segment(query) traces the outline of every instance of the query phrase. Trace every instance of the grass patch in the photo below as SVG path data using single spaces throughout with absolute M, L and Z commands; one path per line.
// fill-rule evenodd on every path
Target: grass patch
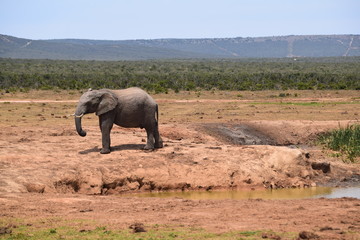
M 0 239 L 17 240 L 28 239 L 26 240 L 39 239 L 45 240 L 56 239 L 103 239 L 136 240 L 148 240 L 163 239 L 167 240 L 178 239 L 196 239 L 198 240 L 213 239 L 223 240 L 228 239 L 242 239 L 246 240 L 263 239 L 264 236 L 295 236 L 291 233 L 275 233 L 271 231 L 234 231 L 222 233 L 211 233 L 201 228 L 180 226 L 158 225 L 159 224 L 145 226 L 146 232 L 135 232 L 131 229 L 110 229 L 106 226 L 100 226 L 93 222 L 87 222 L 74 220 L 70 222 L 59 219 L 49 219 L 38 222 L 27 223 L 23 220 L 8 218 L 10 219 L 0 219 L 0 229 L 7 229 L 0 234 Z
M 340 128 L 329 132 L 319 137 L 320 143 L 331 150 L 338 151 L 342 155 L 346 157 L 344 161 L 349 162 L 355 162 L 360 155 L 360 125 L 355 124 L 345 127 L 347 128 Z

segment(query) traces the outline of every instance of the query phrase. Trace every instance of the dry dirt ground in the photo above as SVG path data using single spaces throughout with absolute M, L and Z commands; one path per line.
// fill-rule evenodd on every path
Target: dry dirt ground
M 318 99 L 295 99 L 287 101 L 311 102 L 320 101 L 325 105 L 303 104 L 286 105 L 268 104 L 258 105 L 244 101 L 203 99 L 196 100 L 159 99 L 161 114 L 160 130 L 165 146 L 154 151 L 142 151 L 146 135 L 142 129 L 126 129 L 115 126 L 112 131 L 112 154 L 100 155 L 101 136 L 94 116 L 84 117 L 83 126 L 89 134 L 84 138 L 78 136 L 74 128 L 73 119 L 67 115 L 74 109 L 73 99 L 64 102 L 18 103 L 10 102 L 20 96 L 2 97 L 0 144 L 0 218 L 45 219 L 55 217 L 71 220 L 82 219 L 92 219 L 112 227 L 125 228 L 137 221 L 150 225 L 161 224 L 202 227 L 210 231 L 221 232 L 236 230 L 271 230 L 279 232 L 294 232 L 309 231 L 323 239 L 360 239 L 360 200 L 348 198 L 336 199 L 278 200 L 189 200 L 178 198 L 141 198 L 134 196 L 120 197 L 118 194 L 155 191 L 174 191 L 265 188 L 312 187 L 320 185 L 346 185 L 358 180 L 360 175 L 359 163 L 347 164 L 312 143 L 317 135 L 331 129 L 357 122 L 358 104 L 345 95 L 334 100 L 342 103 L 340 107 L 333 103 L 334 99 L 328 96 Z M 254 112 L 261 117 L 252 116 L 252 120 L 238 115 L 236 111 L 250 111 L 244 115 Z M 303 119 L 298 116 L 313 116 L 318 110 L 321 121 Z M 323 120 L 333 109 L 337 109 L 338 115 L 328 115 L 330 120 Z M 189 109 L 188 104 L 192 105 L 193 113 Z M 275 100 L 261 99 L 270 102 Z

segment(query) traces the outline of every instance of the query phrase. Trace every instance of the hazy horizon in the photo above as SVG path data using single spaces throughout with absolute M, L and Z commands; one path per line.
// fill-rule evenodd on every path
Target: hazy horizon
M 194 40 L 201 39 L 222 39 L 243 38 L 264 38 L 279 37 L 300 36 L 337 36 L 350 35 L 359 36 L 360 34 L 311 34 L 313 35 L 307 34 L 303 34 L 305 35 L 280 35 L 268 36 L 248 37 L 247 36 L 243 37 L 239 36 L 235 37 L 223 37 L 225 38 L 220 37 L 210 38 L 206 37 L 202 38 L 158 38 L 150 39 L 152 38 L 146 39 L 110 39 L 112 40 L 106 39 L 99 39 L 79 38 L 62 38 L 42 39 L 36 39 L 24 38 L 22 39 L 37 40 L 43 40 L 45 41 L 50 40 L 48 41 L 55 40 L 79 40 L 100 41 L 124 41 L 149 40 L 169 40 L 176 39 L 187 40 L 196 39 Z M 0 35 L 4 35 L 18 38 L 22 38 L 23 37 L 16 36 L 0 33 Z

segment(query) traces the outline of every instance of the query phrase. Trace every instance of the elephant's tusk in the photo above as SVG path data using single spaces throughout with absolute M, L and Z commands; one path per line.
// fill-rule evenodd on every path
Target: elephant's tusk
M 76 118 L 81 118 L 85 115 L 83 114 L 79 115 L 79 116 L 75 114 L 72 114 L 72 116 L 74 116 Z

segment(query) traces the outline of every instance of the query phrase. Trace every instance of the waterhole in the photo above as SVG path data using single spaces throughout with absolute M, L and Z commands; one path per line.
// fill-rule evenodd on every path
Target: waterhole
M 172 198 L 177 197 L 187 199 L 195 200 L 208 199 L 216 200 L 232 199 L 236 200 L 247 199 L 272 199 L 276 200 L 285 199 L 295 199 L 318 198 L 322 197 L 327 198 L 336 198 L 349 197 L 356 198 L 360 199 L 360 186 L 358 187 L 339 188 L 325 187 L 301 188 L 281 189 L 269 190 L 271 189 L 263 190 L 242 190 L 220 191 L 208 191 L 204 192 L 200 191 L 178 192 L 171 192 L 149 193 L 137 194 L 137 196 L 142 197 Z
M 232 144 L 239 145 L 276 145 L 276 142 L 268 136 L 257 130 L 246 125 L 233 125 L 233 126 L 221 124 L 208 124 L 203 126 L 203 127 L 210 135 L 214 135 L 216 137 Z

